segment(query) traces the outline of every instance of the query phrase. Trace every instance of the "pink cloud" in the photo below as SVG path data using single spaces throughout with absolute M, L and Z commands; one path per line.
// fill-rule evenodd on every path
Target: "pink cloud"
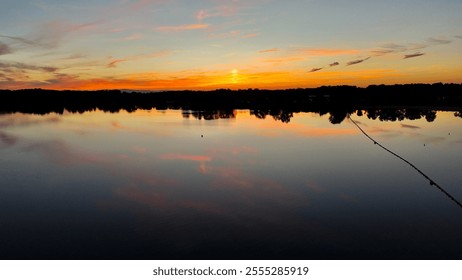
M 197 30 L 210 28 L 208 24 L 197 23 L 199 24 L 180 25 L 176 26 L 161 26 L 156 28 L 157 31 L 162 32 L 175 32 L 193 30 Z
M 202 9 L 197 12 L 195 18 L 200 22 L 207 18 L 216 17 L 229 17 L 235 15 L 240 8 L 236 3 L 235 1 L 234 3 L 230 3 L 233 5 L 225 6 L 221 6 L 206 10 Z

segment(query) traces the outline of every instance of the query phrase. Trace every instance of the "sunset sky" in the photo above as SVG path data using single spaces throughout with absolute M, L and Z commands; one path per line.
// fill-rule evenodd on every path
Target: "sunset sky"
M 462 0 L 391 0 L 387 1 L 369 0 L 292 0 L 288 1 L 266 0 L 81 0 L 77 1 L 59 0 L 0 0 L 0 88 L 102 89 L 106 88 L 152 90 L 238 88 L 287 88 L 342 84 L 364 86 L 371 84 L 462 82 Z

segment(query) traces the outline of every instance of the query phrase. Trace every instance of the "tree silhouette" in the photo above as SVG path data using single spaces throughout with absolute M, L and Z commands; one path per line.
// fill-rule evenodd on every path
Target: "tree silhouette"
M 83 91 L 58 91 L 39 89 L 29 89 L 13 91 L 9 90 L 0 90 L 0 113 L 13 113 L 46 114 L 53 113 L 62 114 L 66 111 L 73 113 L 82 113 L 100 110 L 105 112 L 116 113 L 122 110 L 133 112 L 140 109 L 147 110 L 155 109 L 160 110 L 172 109 L 177 110 L 183 110 L 184 117 L 193 117 L 198 119 L 211 120 L 235 117 L 234 109 L 246 109 L 259 119 L 263 119 L 270 115 L 276 120 L 286 123 L 290 122 L 294 113 L 303 112 L 313 112 L 321 115 L 330 114 L 329 121 L 334 124 L 342 123 L 349 113 L 357 112 L 358 117 L 364 114 L 370 119 L 384 121 L 401 121 L 405 119 L 414 120 L 424 118 L 429 122 L 435 121 L 438 110 L 455 111 L 455 117 L 462 117 L 462 84 L 443 84 L 439 83 L 431 85 L 418 84 L 386 86 L 382 85 L 363 88 L 347 86 L 323 87 L 312 89 L 263 90 L 252 89 L 235 91 L 228 89 L 223 89 L 212 91 L 177 91 L 155 92 L 124 92 L 117 90 Z

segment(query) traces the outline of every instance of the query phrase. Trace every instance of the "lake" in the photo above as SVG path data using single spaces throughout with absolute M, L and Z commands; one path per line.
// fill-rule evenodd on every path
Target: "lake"
M 0 115 L 0 258 L 5 259 L 387 259 L 462 259 L 462 209 L 453 199 L 462 201 L 462 118 L 453 112 L 437 112 L 436 116 L 384 121 L 370 113 L 360 112 L 340 122 L 328 114 L 298 113 L 273 116 L 247 110 L 205 112 L 173 110 L 140 110 L 130 113 L 122 111 L 116 113 L 94 112 L 38 115 L 16 113 Z M 410 163 L 434 181 L 436 186 L 410 165 Z M 367 138 L 356 125 L 373 139 Z M 395 154 L 384 150 L 381 144 Z

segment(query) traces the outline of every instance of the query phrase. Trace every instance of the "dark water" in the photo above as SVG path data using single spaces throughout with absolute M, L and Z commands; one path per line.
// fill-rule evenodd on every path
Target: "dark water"
M 138 111 L 134 113 L 109 114 L 101 112 L 40 116 L 17 114 L 0 116 L 0 258 L 5 259 L 462 259 L 462 209 L 409 165 L 375 145 L 348 119 L 337 125 L 330 124 L 328 116 L 296 113 L 289 124 L 271 118 L 258 119 L 247 111 L 236 111 L 233 119 L 199 120 L 180 111 Z M 383 122 L 353 115 L 353 119 L 374 139 L 412 163 L 458 200 L 462 200 L 462 119 L 449 112 L 438 112 L 436 120 L 428 123 L 425 119 Z

